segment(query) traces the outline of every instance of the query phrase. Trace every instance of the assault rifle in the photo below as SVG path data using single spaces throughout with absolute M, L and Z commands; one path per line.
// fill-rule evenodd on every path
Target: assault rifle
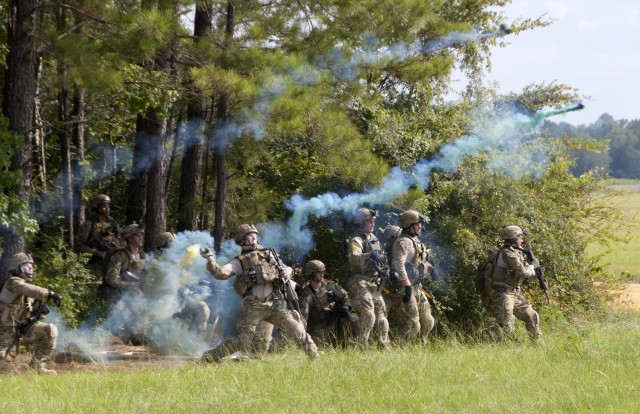
M 284 276 L 285 266 L 281 259 L 277 253 L 274 248 L 268 248 L 269 254 L 274 260 L 281 280 L 284 285 L 284 297 L 286 301 L 290 306 L 293 310 L 297 311 L 300 317 L 304 320 L 301 310 L 297 293 L 295 291 L 291 286 L 290 279 Z
M 5 360 L 10 352 L 11 348 L 15 346 L 15 353 L 17 354 L 19 351 L 20 343 L 24 336 L 34 324 L 49 314 L 50 311 L 47 305 L 42 303 L 40 300 L 36 300 L 33 305 L 32 311 L 30 315 L 25 322 L 17 327 L 16 330 L 13 342 L 7 347 L 4 357 Z
M 544 267 L 540 265 L 538 260 L 533 253 L 531 248 L 527 249 L 520 249 L 525 255 L 530 263 L 534 265 L 535 276 L 537 279 L 540 287 L 543 291 L 547 300 L 547 303 L 550 303 L 550 299 L 548 293 L 549 288 L 548 283 L 544 276 L 545 271 Z

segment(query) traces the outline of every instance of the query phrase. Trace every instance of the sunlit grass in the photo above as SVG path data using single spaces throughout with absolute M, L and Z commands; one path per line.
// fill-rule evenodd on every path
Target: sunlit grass
M 145 413 L 149 412 L 172 413 L 326 413 L 382 413 L 463 412 L 468 413 L 517 412 L 640 412 L 638 370 L 640 366 L 640 315 L 629 313 L 614 313 L 605 320 L 589 321 L 556 321 L 553 328 L 546 328 L 545 345 L 537 346 L 527 342 L 493 345 L 483 342 L 467 344 L 453 340 L 435 341 L 428 347 L 395 348 L 389 352 L 348 350 L 327 352 L 315 361 L 310 361 L 297 350 L 239 363 L 229 362 L 217 365 L 202 365 L 190 363 L 179 368 L 129 372 L 66 373 L 55 376 L 40 376 L 30 373 L 0 378 L 4 412 L 19 413 L 50 412 L 81 413 Z M 519 325 L 520 339 L 526 336 Z

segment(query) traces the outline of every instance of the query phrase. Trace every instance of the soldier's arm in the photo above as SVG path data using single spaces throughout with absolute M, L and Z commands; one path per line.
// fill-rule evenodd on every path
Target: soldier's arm
M 349 242 L 347 249 L 348 260 L 351 268 L 357 269 L 362 272 L 366 269 L 367 263 L 370 259 L 370 253 L 363 253 L 363 246 L 361 241 L 359 237 L 353 237 Z
M 392 252 L 391 269 L 396 272 L 399 278 L 398 283 L 402 286 L 410 286 L 411 282 L 407 273 L 405 265 L 409 253 L 413 246 L 413 242 L 404 238 L 396 240 L 392 248 Z
M 110 286 L 122 290 L 140 290 L 140 282 L 129 282 L 123 281 L 121 275 L 123 259 L 122 255 L 120 251 L 113 254 L 110 259 L 107 265 L 107 268 L 105 272 L 105 283 Z
M 527 279 L 535 277 L 535 272 L 533 264 L 527 264 L 519 254 L 515 252 L 508 250 L 504 250 L 503 259 L 508 268 L 515 271 L 516 276 L 521 280 Z
M 207 257 L 207 269 L 213 277 L 219 280 L 226 280 L 232 277 L 241 273 L 242 271 L 241 265 L 239 260 L 235 259 L 221 267 L 213 257 Z
M 91 220 L 85 220 L 79 227 L 78 231 L 74 238 L 74 244 L 76 253 L 85 253 L 96 254 L 97 249 L 93 248 L 86 243 L 88 239 L 92 224 Z
M 304 320 L 308 321 L 309 316 L 310 304 L 310 298 L 311 296 L 310 291 L 308 287 L 305 287 L 300 294 L 299 301 L 300 305 L 300 309 Z
M 351 307 L 350 300 L 347 291 L 338 284 L 332 282 L 327 285 L 327 288 L 333 290 L 333 291 L 336 296 L 337 301 L 341 304 L 342 307 Z
M 16 294 L 24 296 L 38 300 L 43 301 L 47 300 L 49 298 L 50 290 L 28 283 L 23 278 L 13 277 L 6 281 L 7 289 Z

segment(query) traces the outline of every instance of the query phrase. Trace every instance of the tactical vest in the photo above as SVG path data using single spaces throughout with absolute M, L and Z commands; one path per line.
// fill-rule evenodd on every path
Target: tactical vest
M 359 235 L 354 236 L 348 240 L 349 246 L 354 239 L 359 239 L 362 246 L 362 253 L 365 254 L 370 252 L 374 250 L 384 251 L 382 245 L 378 239 L 377 239 L 374 234 L 372 239 L 368 240 L 366 235 L 362 234 L 357 234 Z M 363 274 L 369 276 L 375 276 L 375 267 L 363 268 L 357 269 L 349 263 L 349 269 L 351 274 Z
M 7 288 L 10 279 L 18 277 L 12 275 L 5 283 L 0 293 L 0 325 L 7 326 L 17 326 L 23 317 L 24 313 L 29 311 L 29 302 L 27 298 L 11 291 Z M 15 300 L 19 298 L 22 300 Z
M 405 238 L 411 241 L 414 247 L 416 253 L 412 261 L 405 263 L 405 269 L 410 280 L 414 282 L 424 276 L 424 269 L 427 262 L 427 249 L 425 245 L 419 241 L 419 239 L 408 234 L 402 234 L 397 238 L 397 242 L 404 238 Z
M 121 248 L 113 252 L 113 253 L 108 259 L 114 255 L 119 254 L 123 259 L 120 269 L 120 276 L 124 282 L 140 282 L 140 279 L 136 280 L 132 279 L 128 272 L 132 273 L 137 276 L 141 276 L 144 270 L 144 266 L 146 255 L 144 251 L 140 250 L 140 259 L 134 259 L 132 254 L 129 250 L 125 248 Z M 109 260 L 105 261 L 108 262 Z M 106 278 L 106 271 L 105 276 Z
M 504 259 L 504 255 L 507 249 L 503 248 L 499 252 L 497 256 L 496 264 L 493 270 L 491 275 L 491 279 L 493 283 L 500 283 L 509 285 L 514 287 L 518 287 L 520 282 L 515 269 L 509 269 Z
M 255 285 L 262 285 L 276 281 L 279 277 L 279 273 L 275 265 L 270 263 L 271 257 L 270 252 L 266 249 L 259 249 L 239 255 L 235 258 L 240 261 L 242 272 L 240 275 L 236 275 L 236 280 L 234 283 L 234 289 L 239 295 L 244 296 L 249 289 Z

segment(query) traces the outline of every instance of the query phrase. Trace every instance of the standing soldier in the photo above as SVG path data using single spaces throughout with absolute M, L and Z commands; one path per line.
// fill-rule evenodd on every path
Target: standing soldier
M 386 317 L 385 303 L 375 281 L 379 276 L 377 267 L 385 262 L 384 252 L 380 243 L 374 234 L 376 211 L 366 208 L 358 208 L 353 222 L 359 226 L 357 234 L 348 240 L 347 249 L 347 257 L 350 274 L 347 286 L 351 303 L 359 317 L 357 334 L 360 345 L 368 345 L 371 332 L 376 325 L 380 347 L 384 349 L 389 348 L 389 339 L 388 335 L 389 327 Z
M 390 296 L 389 300 L 398 308 L 402 321 L 402 332 L 406 340 L 419 334 L 423 344 L 427 342 L 428 334 L 433 328 L 435 322 L 431 312 L 431 308 L 422 286 L 422 281 L 426 274 L 433 274 L 434 268 L 427 260 L 428 250 L 424 244 L 420 242 L 419 237 L 422 232 L 422 225 L 425 220 L 423 216 L 414 210 L 406 210 L 399 215 L 399 219 L 402 229 L 400 234 L 392 245 L 391 268 L 398 276 L 399 293 L 394 296 Z
M 529 262 L 521 249 L 524 241 L 524 232 L 519 226 L 508 225 L 501 228 L 500 236 L 504 241 L 503 246 L 493 259 L 493 267 L 490 277 L 491 293 L 490 291 L 489 309 L 495 316 L 498 322 L 500 330 L 494 332 L 496 338 L 501 338 L 503 334 L 511 335 L 514 330 L 514 323 L 516 318 L 525 322 L 527 331 L 532 340 L 537 341 L 541 340 L 540 320 L 538 314 L 521 294 L 521 285 L 524 280 L 529 280 L 535 277 L 534 264 Z
M 339 284 L 324 278 L 326 270 L 324 263 L 318 260 L 311 260 L 306 264 L 304 272 L 308 282 L 303 288 L 300 297 L 300 305 L 303 317 L 307 322 L 307 331 L 316 341 L 335 344 L 344 343 L 346 332 L 351 331 L 346 329 L 350 322 L 350 304 L 347 292 Z
M 101 279 L 104 271 L 105 259 L 108 252 L 121 247 L 120 239 L 120 229 L 118 223 L 110 216 L 111 210 L 111 200 L 109 196 L 104 194 L 98 194 L 91 201 L 91 207 L 92 213 L 80 226 L 74 240 L 74 246 L 77 253 L 88 253 L 92 254 L 88 264 L 97 280 Z
M 41 303 L 47 300 L 53 302 L 57 307 L 61 306 L 62 296 L 50 290 L 36 286 L 30 283 L 34 276 L 33 259 L 25 253 L 16 253 L 7 260 L 6 266 L 9 270 L 10 276 L 6 281 L 0 291 L 0 359 L 4 360 L 9 354 L 14 345 L 18 348 L 21 342 L 34 344 L 34 353 L 32 358 L 31 365 L 38 373 L 56 373 L 55 370 L 47 369 L 46 365 L 56 344 L 58 333 L 56 325 L 40 322 L 39 319 L 48 313 L 48 309 Z
M 206 362 L 220 362 L 224 357 L 239 351 L 248 352 L 252 347 L 257 325 L 263 320 L 283 329 L 287 337 L 296 339 L 298 345 L 312 358 L 318 356 L 317 348 L 310 335 L 306 333 L 304 326 L 293 317 L 287 310 L 286 298 L 280 289 L 284 280 L 289 280 L 294 270 L 287 266 L 281 266 L 271 250 L 262 248 L 258 243 L 258 229 L 252 224 L 242 224 L 237 229 L 234 240 L 242 249 L 241 254 L 222 267 L 216 262 L 210 249 L 204 249 L 201 254 L 207 261 L 207 269 L 217 280 L 225 280 L 235 276 L 234 288 L 243 298 L 243 307 L 238 325 L 238 336 L 227 339 L 215 348 L 206 351 L 201 358 Z
M 134 223 L 125 227 L 122 232 L 122 237 L 126 243 L 124 247 L 116 250 L 108 258 L 103 283 L 100 289 L 101 296 L 111 302 L 115 302 L 126 292 L 131 292 L 135 294 L 141 294 L 143 284 L 145 275 L 144 266 L 146 255 L 143 249 L 144 241 L 144 230 L 139 224 Z

